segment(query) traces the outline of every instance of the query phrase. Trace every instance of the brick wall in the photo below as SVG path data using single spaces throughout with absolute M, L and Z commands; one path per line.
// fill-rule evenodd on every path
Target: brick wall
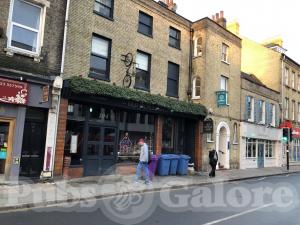
M 158 115 L 160 116 L 157 116 L 155 123 L 155 147 L 156 155 L 160 155 L 162 150 L 162 132 L 163 120 L 162 116 Z
M 63 40 L 64 25 L 65 13 L 66 1 L 56 0 L 48 0 L 50 3 L 50 7 L 46 7 L 46 16 L 45 20 L 44 33 L 43 44 L 41 52 L 40 57 L 42 57 L 41 61 L 38 63 L 34 61 L 33 57 L 29 57 L 24 55 L 18 54 L 14 54 L 13 57 L 8 57 L 3 49 L 7 48 L 7 44 L 8 36 L 7 38 L 8 22 L 9 12 L 11 0 L 0 0 L 0 29 L 2 28 L 4 32 L 2 36 L 0 36 L 0 60 L 1 64 L 0 67 L 38 74 L 45 75 L 59 75 L 60 71 L 61 60 L 61 56 Z M 28 0 L 28 2 L 32 2 L 36 5 L 36 1 Z
M 203 123 L 202 121 L 198 121 L 196 125 L 195 136 L 195 165 L 194 167 L 196 171 L 198 171 L 202 170 L 202 158 L 203 154 L 202 147 L 202 131 Z
M 68 100 L 62 98 L 60 103 L 59 120 L 58 120 L 56 148 L 55 155 L 54 174 L 54 176 L 61 176 L 63 172 L 63 164 L 64 152 L 65 138 L 66 128 L 67 118 Z

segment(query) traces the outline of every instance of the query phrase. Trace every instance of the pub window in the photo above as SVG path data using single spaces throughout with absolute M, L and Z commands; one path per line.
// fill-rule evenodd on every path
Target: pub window
M 126 122 L 129 123 L 136 123 L 137 121 L 137 114 L 133 112 L 127 112 Z
M 172 27 L 170 27 L 169 30 L 169 46 L 179 49 L 180 49 L 180 45 L 181 33 L 180 31 Z
M 113 17 L 113 10 L 114 0 L 95 0 L 94 8 L 94 12 L 95 12 L 100 15 L 107 18 L 112 19 Z
M 155 121 L 155 119 L 154 115 L 148 114 L 148 124 L 150 125 L 154 125 Z
M 137 65 L 136 66 L 135 86 L 136 89 L 149 90 L 150 88 L 150 69 L 151 55 L 140 51 L 137 52 L 136 61 Z
M 145 13 L 140 11 L 139 14 L 139 19 L 138 32 L 143 34 L 147 36 L 152 36 L 153 24 L 153 17 Z
M 256 158 L 256 149 L 257 141 L 258 140 L 254 139 L 247 138 L 246 141 L 246 158 Z
M 96 106 L 90 106 L 88 112 L 89 110 L 89 119 L 93 121 L 102 122 L 106 121 L 115 122 L 116 120 L 116 111 L 112 109 L 104 108 L 100 106 L 94 105 Z
M 167 87 L 167 95 L 173 97 L 178 97 L 178 91 L 179 73 L 179 65 L 169 62 L 168 65 L 168 70 Z
M 169 153 L 173 151 L 174 137 L 174 123 L 173 119 L 169 118 L 166 118 L 163 123 L 162 132 L 162 148 L 164 153 Z
M 26 1 L 20 0 L 14 0 L 12 10 L 10 21 L 10 25 L 8 35 L 8 46 L 9 48 L 21 51 L 25 53 L 34 54 L 39 54 L 41 48 L 43 33 L 42 35 L 43 30 L 42 23 L 45 9 L 39 6 Z
M 223 43 L 222 46 L 222 55 L 221 60 L 224 62 L 228 63 L 228 52 L 229 46 Z
M 84 105 L 80 104 L 78 104 L 70 102 L 68 105 L 67 116 L 68 114 L 68 119 L 77 120 L 85 120 L 86 107 Z
M 68 120 L 67 123 L 65 138 L 65 146 L 64 150 L 65 152 L 65 156 L 67 156 L 71 157 L 71 166 L 74 165 L 81 165 L 82 163 L 82 157 L 84 141 L 83 135 L 84 127 L 84 123 L 76 121 Z
M 146 115 L 142 113 L 140 114 L 139 123 L 141 124 L 145 124 L 145 119 Z
M 109 80 L 110 66 L 110 60 L 111 44 L 111 40 L 104 38 L 99 36 L 93 35 L 92 40 L 92 48 L 90 62 L 90 72 L 89 76 L 93 78 L 104 80 Z

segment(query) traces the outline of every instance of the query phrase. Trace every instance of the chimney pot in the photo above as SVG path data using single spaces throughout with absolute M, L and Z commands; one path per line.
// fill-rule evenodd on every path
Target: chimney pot
M 215 15 L 212 15 L 212 20 L 215 21 L 216 21 Z
M 216 13 L 216 20 L 220 19 L 219 18 L 219 13 Z
M 220 11 L 220 18 L 224 18 L 224 11 Z

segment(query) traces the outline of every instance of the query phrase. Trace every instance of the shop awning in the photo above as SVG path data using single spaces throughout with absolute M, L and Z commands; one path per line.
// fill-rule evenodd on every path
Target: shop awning
M 204 106 L 200 104 L 196 104 L 170 98 L 159 95 L 155 95 L 132 89 L 120 87 L 113 85 L 103 83 L 98 81 L 80 77 L 73 77 L 64 81 L 64 87 L 63 91 L 65 97 L 78 96 L 108 97 L 117 100 L 121 100 L 122 103 L 127 102 L 133 102 L 137 104 L 139 108 L 151 108 L 152 112 L 154 108 L 157 111 L 163 110 L 165 112 L 188 115 L 194 117 L 200 117 L 204 118 L 207 114 L 207 110 Z

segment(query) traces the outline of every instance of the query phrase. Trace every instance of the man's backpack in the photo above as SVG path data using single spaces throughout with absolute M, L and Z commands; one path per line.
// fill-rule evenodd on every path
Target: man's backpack
M 214 153 L 213 159 L 217 162 L 218 160 L 217 152 L 215 150 Z

